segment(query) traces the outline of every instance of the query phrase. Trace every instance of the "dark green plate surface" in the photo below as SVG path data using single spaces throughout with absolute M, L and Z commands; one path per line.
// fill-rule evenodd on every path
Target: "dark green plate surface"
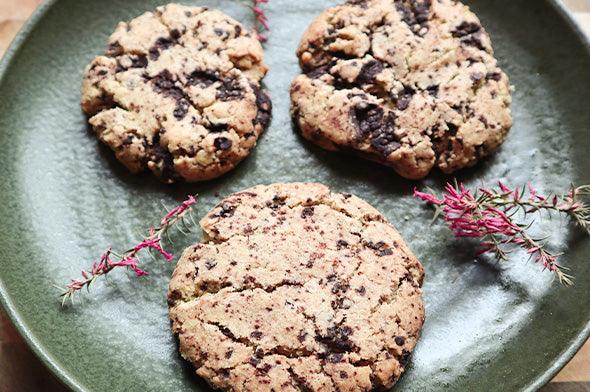
M 110 243 L 119 249 L 137 238 L 136 231 L 155 222 L 161 214 L 160 199 L 172 206 L 188 193 L 201 193 L 199 215 L 207 211 L 221 196 L 260 183 L 283 181 L 320 181 L 339 191 L 355 193 L 377 207 L 397 226 L 428 270 L 423 293 L 427 306 L 427 321 L 412 362 L 396 389 L 407 391 L 461 390 L 500 391 L 533 390 L 548 381 L 577 350 L 590 331 L 590 242 L 578 231 L 559 219 L 541 225 L 541 230 L 552 234 L 554 250 L 566 252 L 563 261 L 577 277 L 576 287 L 566 290 L 517 252 L 510 263 L 499 265 L 473 258 L 474 246 L 452 240 L 449 231 L 439 224 L 429 227 L 430 212 L 409 196 L 415 183 L 399 179 L 393 172 L 369 162 L 328 153 L 306 143 L 294 134 L 288 113 L 288 86 L 298 69 L 294 51 L 300 35 L 315 15 L 336 1 L 271 0 L 268 10 L 273 30 L 265 51 L 270 68 L 266 81 L 274 103 L 274 120 L 252 155 L 227 177 L 205 184 L 164 186 L 148 175 L 130 176 L 89 131 L 79 107 L 79 88 L 83 66 L 104 49 L 106 40 L 118 20 L 126 20 L 156 6 L 159 1 L 131 0 L 92 1 L 63 0 L 46 3 L 23 30 L 2 63 L 0 85 L 0 166 L 3 170 L 0 185 L 0 289 L 4 306 L 27 341 L 54 372 L 74 390 L 166 391 L 207 390 L 180 359 L 169 330 L 165 292 L 174 265 L 150 260 L 151 276 L 140 280 L 121 272 L 99 284 L 75 306 L 61 309 L 53 284 L 61 284 L 84 268 Z M 496 155 L 471 170 L 460 173 L 459 178 L 472 185 L 500 179 L 514 186 L 531 180 L 544 191 L 565 189 L 571 182 L 579 184 L 590 182 L 590 47 L 561 8 L 545 0 L 477 0 L 471 4 L 492 36 L 498 58 L 516 87 L 513 106 L 515 125 L 506 143 Z M 252 23 L 247 9 L 235 0 L 193 2 L 220 8 L 245 23 Z M 439 189 L 447 178 L 437 174 L 423 184 Z M 175 242 L 176 252 L 189 242 L 197 240 L 200 234 Z

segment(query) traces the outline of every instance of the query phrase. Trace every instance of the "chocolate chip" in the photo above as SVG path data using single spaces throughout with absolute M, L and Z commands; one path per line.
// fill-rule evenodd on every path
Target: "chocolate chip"
M 484 124 L 485 128 L 488 128 L 489 126 L 489 124 L 486 118 L 484 118 L 486 117 L 482 115 L 480 116 L 479 116 L 478 120 Z
M 216 96 L 218 100 L 225 101 L 229 101 L 241 99 L 243 97 L 243 93 L 242 88 L 238 79 L 234 78 L 226 78 L 221 80 L 221 85 L 218 89 Z
M 186 115 L 188 112 L 190 104 L 189 103 L 186 99 L 183 98 L 179 100 L 178 99 L 177 104 L 175 109 L 173 112 L 174 117 L 178 120 L 182 120 Z
M 234 214 L 236 207 L 232 205 L 227 203 L 223 203 L 220 207 L 221 207 L 221 210 L 215 215 L 214 216 L 225 218 L 231 217 Z
M 110 56 L 117 56 L 122 55 L 124 51 L 119 41 L 115 41 L 115 42 L 110 43 L 107 50 L 107 54 Z
M 267 363 L 262 366 L 258 368 L 257 369 L 257 373 L 260 375 L 264 375 L 268 373 L 272 367 L 270 364 Z
M 312 207 L 306 207 L 302 210 L 301 215 L 301 217 L 304 219 L 308 217 L 313 216 L 314 212 L 314 208 Z
M 216 149 L 221 150 L 226 150 L 230 149 L 232 145 L 232 141 L 230 139 L 223 137 L 219 137 L 214 140 L 214 145 Z
M 214 72 L 208 71 L 195 70 L 188 76 L 187 81 L 189 85 L 202 87 L 206 88 L 214 83 L 219 80 Z
M 250 357 L 249 361 L 248 361 L 250 365 L 254 366 L 252 367 L 257 367 L 258 365 L 261 361 L 259 358 L 255 357 Z
M 268 95 L 257 86 L 254 84 L 250 84 L 253 90 L 256 97 L 256 101 L 257 111 L 256 117 L 254 121 L 255 124 L 259 124 L 263 127 L 267 126 L 270 120 L 271 115 L 272 105 L 271 101 Z
M 406 367 L 411 355 L 411 352 L 407 351 L 408 350 L 403 350 L 402 353 L 402 355 L 400 359 L 400 363 L 401 363 L 403 367 Z
M 449 135 L 454 136 L 457 134 L 458 129 L 459 129 L 457 125 L 450 123 L 446 123 L 448 129 L 447 132 Z
M 436 98 L 438 96 L 439 86 L 437 85 L 431 85 L 426 88 L 426 91 L 432 96 Z
M 264 334 L 260 331 L 254 331 L 249 335 L 253 338 L 256 339 L 260 339 L 263 335 Z
M 233 350 L 232 349 L 228 349 L 230 350 L 226 351 L 225 356 L 226 359 L 230 359 L 233 353 Z
M 356 292 L 360 294 L 362 296 L 364 296 L 366 292 L 366 288 L 363 286 L 362 286 L 357 289 L 356 288 Z
M 481 40 L 482 32 L 482 28 L 479 24 L 471 22 L 467 22 L 463 21 L 459 26 L 458 25 L 452 33 L 453 37 L 460 38 L 462 43 L 467 45 L 474 46 L 481 50 L 485 50 Z
M 188 112 L 190 105 L 190 103 L 181 88 L 177 87 L 172 74 L 168 70 L 164 70 L 154 77 L 151 81 L 153 90 L 158 93 L 176 100 L 176 107 L 173 113 L 174 116 L 178 121 L 184 118 Z
M 344 371 L 340 371 L 339 376 L 340 374 L 340 378 L 345 379 L 349 378 L 348 377 L 348 373 L 347 373 Z
M 501 79 L 501 73 L 499 72 L 492 72 L 494 73 L 489 73 L 486 75 L 486 79 L 489 80 L 500 81 Z
M 130 68 L 143 68 L 147 67 L 148 63 L 148 58 L 144 55 L 139 55 L 135 56 L 131 56 L 130 58 L 131 62 Z M 118 59 L 117 64 L 115 71 L 117 73 L 124 71 L 126 71 L 128 68 L 122 65 Z
M 307 76 L 312 79 L 317 79 L 326 74 L 327 74 L 334 64 L 335 63 L 330 63 L 314 69 L 306 73 Z
M 160 55 L 159 49 L 157 47 L 153 47 L 148 50 L 149 58 L 154 61 L 158 59 Z
M 209 271 L 217 265 L 217 261 L 210 259 L 209 259 L 205 261 L 205 266 Z
M 266 206 L 274 210 L 278 209 L 286 204 L 286 197 L 282 196 L 274 195 L 272 201 L 268 201 L 266 202 Z
M 348 291 L 349 287 L 350 286 L 346 283 L 338 282 L 336 283 L 335 283 L 331 290 L 332 294 L 346 293 Z
M 393 254 L 393 250 L 388 248 L 389 249 L 384 249 L 379 251 L 378 254 L 379 258 L 380 257 L 391 255 Z
M 228 124 L 224 123 L 211 123 L 208 128 L 209 131 L 213 133 L 218 133 L 223 132 L 228 130 Z
M 180 35 L 177 30 L 172 30 L 170 37 L 159 37 L 154 44 L 148 51 L 151 60 L 156 60 L 159 58 L 161 51 L 167 49 L 177 43 L 177 39 L 178 39 Z
M 183 91 L 177 86 L 174 80 L 174 76 L 168 70 L 164 70 L 154 77 L 151 81 L 153 90 L 156 92 L 165 96 L 173 98 L 178 101 L 184 99 L 188 101 L 185 96 Z
M 395 6 L 397 11 L 401 14 L 402 20 L 404 22 L 408 25 L 413 33 L 417 35 L 422 35 L 423 28 L 428 27 L 428 23 L 431 5 L 431 0 L 395 0 Z
M 170 32 L 170 36 L 172 40 L 176 41 L 180 38 L 181 34 L 177 29 L 172 29 Z
M 463 21 L 461 24 L 456 27 L 454 31 L 452 31 L 452 36 L 457 38 L 461 38 L 478 32 L 482 29 L 480 25 L 476 23 Z
M 320 336 L 316 337 L 319 342 L 327 346 L 331 353 L 343 353 L 353 351 L 355 348 L 349 337 L 352 333 L 352 328 L 345 326 L 335 326 L 327 328 L 327 332 L 324 336 Z
M 182 298 L 182 296 L 181 292 L 177 290 L 173 290 L 168 297 L 168 299 L 167 301 L 169 306 L 174 306 L 177 301 Z
M 361 69 L 358 75 L 355 80 L 356 84 L 360 85 L 373 83 L 376 75 L 380 73 L 383 69 L 383 64 L 376 60 L 372 60 L 362 65 Z
M 367 2 L 367 0 L 349 0 L 345 3 L 347 4 L 361 7 L 362 8 L 366 9 L 368 5 Z
M 397 138 L 394 132 L 395 120 L 394 114 L 391 111 L 386 119 L 384 126 L 371 134 L 371 146 L 380 153 L 384 156 L 388 156 L 390 154 L 394 151 L 401 147 L 401 145 L 397 140 Z
M 160 135 L 156 134 L 154 138 L 153 143 L 151 150 L 152 153 L 150 157 L 150 160 L 154 161 L 157 165 L 161 165 L 161 170 L 160 174 L 163 180 L 167 182 L 171 182 L 178 178 L 178 177 L 174 171 L 174 164 L 172 156 L 169 151 L 160 145 L 159 141 Z
M 407 109 L 413 96 L 414 96 L 415 92 L 413 88 L 405 86 L 403 90 L 398 93 L 392 94 L 391 98 L 392 98 L 397 108 L 402 111 Z
M 372 243 L 374 242 L 370 241 L 366 243 L 367 247 L 374 250 L 374 252 L 377 256 L 381 257 L 393 254 L 393 250 L 386 244 L 382 241 L 376 242 L 378 243 Z
M 344 240 L 338 240 L 337 243 L 337 249 L 347 248 L 346 247 L 348 246 L 348 242 Z
M 358 137 L 362 139 L 380 127 L 383 119 L 383 109 L 375 104 L 369 103 L 364 103 L 363 106 L 354 107 L 351 112 L 351 119 L 358 132 Z
M 305 331 L 301 330 L 298 336 L 298 340 L 302 343 L 305 341 L 308 334 Z
M 394 339 L 395 343 L 399 346 L 403 346 L 405 342 L 405 338 L 402 336 L 396 336 Z

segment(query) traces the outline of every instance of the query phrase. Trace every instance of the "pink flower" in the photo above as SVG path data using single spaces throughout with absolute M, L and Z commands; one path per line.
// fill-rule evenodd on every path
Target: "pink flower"
M 590 233 L 590 208 L 575 198 L 578 188 L 585 195 L 590 195 L 590 186 L 579 187 L 562 196 L 554 195 L 550 197 L 540 195 L 530 182 L 526 187 L 512 189 L 498 181 L 498 190 L 481 187 L 478 193 L 473 193 L 462 184 L 456 186 L 446 183 L 441 199 L 431 194 L 414 190 L 414 197 L 438 206 L 445 221 L 456 237 L 481 238 L 481 248 L 478 254 L 492 252 L 498 260 L 506 260 L 506 251 L 502 248 L 511 243 L 523 249 L 537 263 L 549 270 L 556 273 L 562 283 L 568 285 L 572 283 L 571 278 L 558 263 L 558 256 L 546 250 L 546 243 L 541 239 L 536 239 L 527 233 L 528 225 L 515 223 L 514 216 L 519 210 L 525 215 L 538 212 L 543 209 L 569 214 L 576 222 Z M 528 197 L 523 196 L 528 192 Z
M 138 277 L 148 275 L 148 272 L 140 268 L 138 254 L 142 249 L 154 249 L 158 252 L 168 261 L 173 260 L 173 255 L 167 252 L 162 248 L 161 241 L 162 236 L 169 229 L 176 224 L 183 223 L 185 218 L 184 213 L 191 208 L 196 203 L 197 199 L 193 196 L 189 196 L 186 200 L 176 207 L 171 210 L 162 218 L 158 227 L 150 227 L 146 238 L 126 251 L 121 255 L 112 252 L 111 248 L 107 249 L 101 256 L 98 262 L 93 262 L 89 270 L 83 270 L 81 273 L 83 279 L 72 279 L 66 286 L 61 295 L 64 301 L 71 298 L 84 287 L 89 288 L 97 277 L 107 274 L 117 267 L 126 267 L 132 270 Z M 111 259 L 114 254 L 118 260 Z
M 418 188 L 414 188 L 414 192 L 413 196 L 416 198 L 422 199 L 422 200 L 432 204 L 439 205 L 443 203 L 443 201 L 438 199 L 434 196 L 427 193 L 421 192 L 416 189 Z
M 267 4 L 269 0 L 253 0 L 252 10 L 257 23 L 264 29 L 268 31 L 271 29 L 268 23 L 268 19 L 264 11 L 261 7 L 262 4 Z M 256 36 L 259 41 L 264 42 L 267 40 L 267 37 L 259 31 L 256 31 Z
M 536 189 L 532 186 L 531 182 L 528 182 L 527 185 L 529 192 L 529 200 L 531 201 L 535 201 L 537 197 L 537 193 Z
M 137 258 L 133 257 L 127 257 L 118 262 L 113 262 L 112 261 L 111 266 L 115 267 L 120 266 L 125 266 L 130 268 L 137 274 L 135 275 L 139 277 L 148 275 L 148 272 L 147 272 L 143 270 L 138 267 L 139 261 Z
M 194 196 L 190 195 L 187 200 L 183 201 L 179 206 L 175 207 L 168 212 L 161 222 L 161 225 L 164 226 L 168 224 L 170 220 L 173 216 L 177 216 L 181 214 L 194 204 L 196 203 L 196 199 Z
M 150 248 L 154 249 L 160 253 L 167 261 L 171 261 L 173 259 L 173 255 L 167 252 L 161 247 L 159 238 L 152 239 L 146 239 L 134 247 L 133 250 L 136 253 L 145 248 Z
M 502 192 L 506 193 L 510 193 L 513 191 L 502 183 L 503 182 L 498 181 L 498 185 L 500 188 Z
M 66 287 L 69 289 L 76 290 L 80 290 L 83 286 L 84 283 L 82 281 L 73 279 Z

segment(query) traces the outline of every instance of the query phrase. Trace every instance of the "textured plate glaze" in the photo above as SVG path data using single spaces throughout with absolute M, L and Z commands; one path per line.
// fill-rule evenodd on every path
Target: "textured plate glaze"
M 563 259 L 577 277 L 576 287 L 566 290 L 516 252 L 511 263 L 500 265 L 473 258 L 474 244 L 452 242 L 450 232 L 439 224 L 428 226 L 431 212 L 410 198 L 413 185 L 428 185 L 439 190 L 447 178 L 437 173 L 422 184 L 402 180 L 391 171 L 363 160 L 327 153 L 301 140 L 293 131 L 288 112 L 289 81 L 299 72 L 294 50 L 303 30 L 316 14 L 337 1 L 299 0 L 272 0 L 268 9 L 273 30 L 265 51 L 271 71 L 266 79 L 274 104 L 274 120 L 253 154 L 228 176 L 206 184 L 164 186 L 148 175 L 131 176 L 92 135 L 79 108 L 79 87 L 83 67 L 94 55 L 104 50 L 106 39 L 118 20 L 126 20 L 158 5 L 155 0 L 120 0 L 98 1 L 60 0 L 45 4 L 19 36 L 0 67 L 0 133 L 2 180 L 0 184 L 0 287 L 4 306 L 27 341 L 59 377 L 74 390 L 176 391 L 207 390 L 178 355 L 169 329 L 165 292 L 173 264 L 150 262 L 151 277 L 139 280 L 121 272 L 99 284 L 75 306 L 61 309 L 53 284 L 61 284 L 84 267 L 110 243 L 119 249 L 136 238 L 135 229 L 146 227 L 161 216 L 160 199 L 172 206 L 188 193 L 200 192 L 199 214 L 204 213 L 224 195 L 260 183 L 283 181 L 321 181 L 337 191 L 355 193 L 377 207 L 397 226 L 427 269 L 424 293 L 428 317 L 411 365 L 396 389 L 405 391 L 460 390 L 502 391 L 533 390 L 549 380 L 588 337 L 590 314 L 590 240 L 558 219 L 542 226 L 542 230 L 554 233 L 554 249 L 567 252 Z M 531 180 L 544 191 L 565 189 L 570 183 L 587 183 L 590 179 L 590 115 L 587 99 L 590 95 L 590 51 L 582 36 L 560 7 L 543 0 L 477 0 L 471 4 L 491 34 L 499 60 L 515 85 L 514 104 L 515 125 L 506 143 L 496 155 L 458 177 L 471 185 L 498 179 L 515 186 Z M 192 2 L 217 7 L 246 23 L 251 23 L 247 9 L 235 0 Z M 176 252 L 201 235 L 176 241 Z

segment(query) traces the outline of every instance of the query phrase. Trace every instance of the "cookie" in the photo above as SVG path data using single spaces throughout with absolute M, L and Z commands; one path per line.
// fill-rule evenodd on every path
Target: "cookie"
M 423 268 L 396 231 L 377 210 L 353 195 L 332 193 L 324 185 L 311 183 L 289 183 L 257 186 L 227 197 L 200 221 L 206 240 L 186 249 L 177 265 L 170 283 L 168 297 L 173 332 L 179 337 L 180 353 L 213 388 L 233 391 L 363 391 L 391 387 L 405 370 L 424 321 L 424 307 L 421 296 Z
M 271 101 L 261 89 L 260 83 L 267 70 L 263 57 L 263 49 L 254 34 L 243 28 L 241 24 L 221 12 L 204 8 L 169 4 L 146 13 L 128 22 L 121 22 L 109 39 L 106 55 L 96 57 L 86 68 L 82 86 L 82 108 L 90 117 L 89 121 L 101 141 L 112 149 L 117 158 L 133 173 L 148 169 L 165 182 L 208 180 L 219 176 L 234 168 L 251 150 L 270 119 Z
M 422 179 L 436 166 L 446 174 L 470 166 L 491 153 L 503 142 L 512 124 L 510 105 L 511 97 L 508 77 L 498 66 L 494 57 L 489 37 L 476 16 L 462 3 L 452 0 L 356 0 L 328 9 L 317 17 L 304 34 L 297 51 L 303 73 L 295 78 L 291 85 L 292 116 L 302 135 L 327 150 L 351 150 L 364 157 L 391 167 L 402 176 L 411 179 Z

